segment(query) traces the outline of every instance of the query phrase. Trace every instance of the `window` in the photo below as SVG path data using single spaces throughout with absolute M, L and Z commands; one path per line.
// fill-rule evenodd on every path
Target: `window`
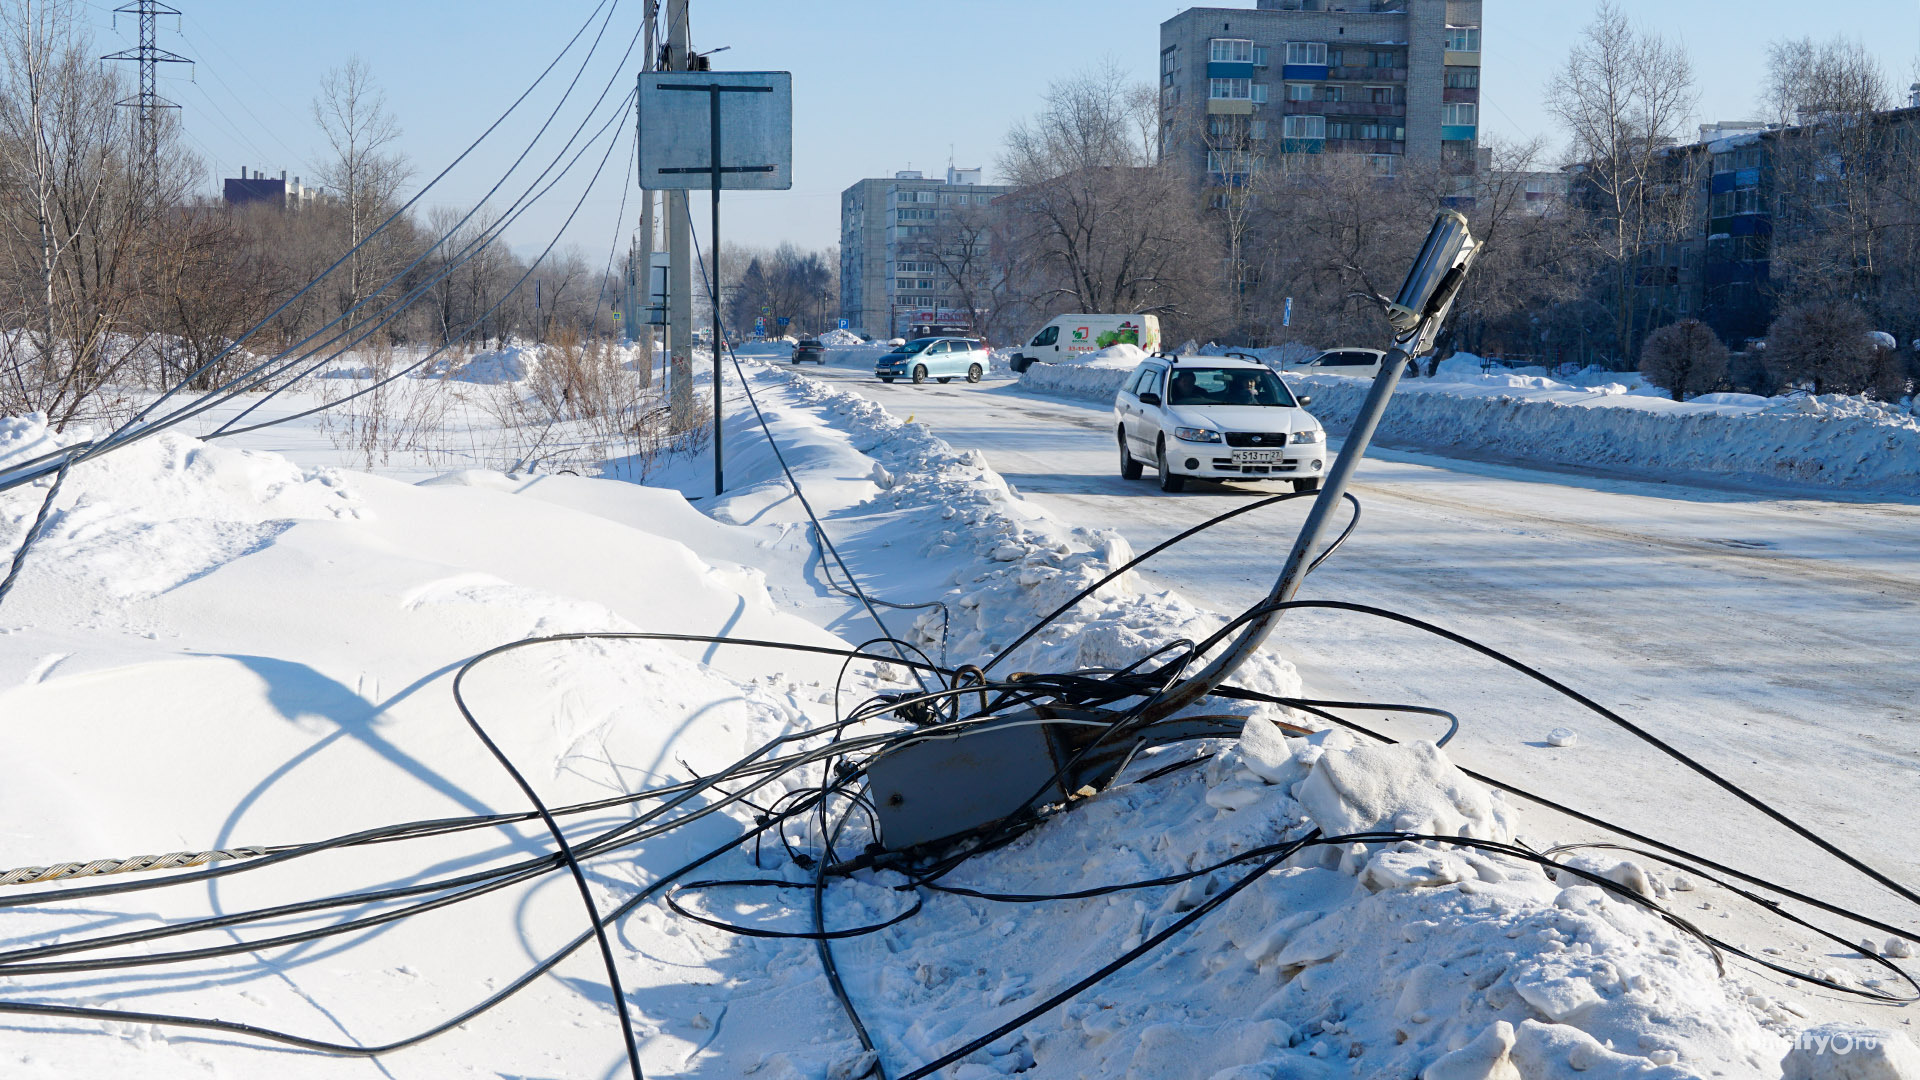
M 1217 78 L 1209 80 L 1210 90 L 1209 96 L 1213 99 L 1238 100 L 1251 100 L 1252 84 L 1250 79 Z
M 1267 85 L 1263 84 L 1254 84 L 1251 88 L 1251 100 L 1255 103 L 1266 103 L 1268 99 L 1267 93 L 1268 89 Z
M 1761 201 L 1759 188 L 1744 188 L 1713 195 L 1712 213 L 1716 218 L 1740 214 L 1760 213 L 1765 209 Z
M 1394 100 L 1394 88 L 1390 86 L 1368 86 L 1366 90 L 1369 102 L 1375 104 L 1392 104 Z
M 1253 62 L 1256 67 L 1268 67 L 1268 50 L 1262 46 L 1255 46 L 1253 50 Z
M 1042 331 L 1029 343 L 1031 347 L 1042 347 L 1054 345 L 1057 341 L 1059 332 L 1059 326 L 1048 326 Z
M 1326 138 L 1326 122 L 1324 117 L 1316 116 L 1289 116 L 1284 118 L 1283 136 L 1288 139 L 1298 139 L 1319 140 Z
M 1224 38 L 1210 40 L 1210 63 L 1252 63 L 1254 59 L 1253 42 L 1249 39 L 1235 39 Z
M 1470 103 L 1448 103 L 1443 105 L 1442 125 L 1447 126 L 1473 126 L 1477 124 L 1477 106 Z
M 1478 88 L 1480 84 L 1480 72 L 1479 68 L 1455 67 L 1448 67 L 1445 72 L 1445 87 L 1451 89 L 1471 89 Z
M 1472 52 L 1476 53 L 1480 51 L 1480 27 L 1456 27 L 1450 26 L 1446 28 L 1445 51 L 1458 52 Z
M 1369 162 L 1375 175 L 1386 176 L 1394 176 L 1397 172 L 1398 155 L 1385 154 L 1387 155 L 1369 155 Z
M 1343 66 L 1344 52 L 1340 49 L 1330 47 L 1328 53 L 1328 64 L 1332 67 L 1338 67 Z
M 1358 127 L 1358 138 L 1365 140 L 1401 141 L 1405 139 L 1404 126 L 1389 122 L 1376 122 L 1361 123 Z
M 1289 42 L 1286 47 L 1286 64 L 1291 65 L 1307 65 L 1328 66 L 1328 44 L 1317 42 Z
M 1207 156 L 1207 172 L 1218 174 L 1240 174 L 1248 172 L 1253 159 L 1251 155 L 1243 151 L 1208 151 Z
M 1354 125 L 1349 121 L 1342 121 L 1328 120 L 1325 129 L 1327 138 L 1332 139 L 1348 140 L 1354 138 Z
M 1401 67 L 1400 54 L 1394 50 L 1376 50 L 1369 53 L 1369 66 L 1376 68 L 1388 69 Z
M 1234 139 L 1240 135 L 1239 117 L 1234 116 L 1209 116 L 1207 123 L 1207 133 L 1210 138 Z
M 1196 368 L 1183 364 L 1175 372 L 1170 392 L 1170 405 L 1247 405 L 1277 407 L 1295 407 L 1295 400 L 1278 377 L 1268 370 L 1249 368 Z
M 1286 87 L 1286 101 L 1311 101 L 1313 97 L 1313 84 L 1288 83 Z
M 1165 76 L 1171 76 L 1177 71 L 1178 61 L 1178 45 L 1163 50 L 1161 72 Z
M 1342 87 L 1335 85 L 1325 85 L 1322 89 L 1322 101 L 1337 103 L 1343 101 L 1343 92 Z
M 1250 124 L 1249 129 L 1251 138 L 1256 139 L 1265 139 L 1267 136 L 1267 122 L 1264 120 L 1253 120 Z

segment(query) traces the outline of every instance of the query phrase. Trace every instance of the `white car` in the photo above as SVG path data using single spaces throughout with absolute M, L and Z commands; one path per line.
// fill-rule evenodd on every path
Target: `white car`
M 1214 480 L 1289 478 L 1297 491 L 1317 491 L 1327 466 L 1326 437 L 1322 425 L 1303 408 L 1312 399 L 1296 396 L 1284 380 L 1260 362 L 1236 357 L 1155 357 L 1140 364 L 1115 397 L 1115 412 L 1122 477 L 1138 480 L 1146 463 L 1156 467 L 1162 491 L 1179 492 L 1190 477 Z
M 1382 350 L 1367 348 L 1339 348 L 1325 351 L 1307 362 L 1294 366 L 1289 366 L 1287 370 L 1301 374 L 1334 374 L 1373 378 L 1379 374 L 1381 364 L 1386 354 Z

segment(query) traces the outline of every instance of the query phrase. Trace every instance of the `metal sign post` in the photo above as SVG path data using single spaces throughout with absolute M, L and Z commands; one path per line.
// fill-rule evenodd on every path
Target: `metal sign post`
M 713 203 L 709 255 L 711 266 L 715 495 L 724 491 L 722 331 L 720 245 L 720 197 L 721 189 L 790 190 L 792 165 L 791 74 L 783 72 L 642 72 L 638 96 L 641 121 L 641 186 L 648 189 L 709 187 Z M 687 137 L 702 118 L 708 136 L 704 155 L 697 153 L 697 142 Z M 705 117 L 697 115 L 704 104 Z

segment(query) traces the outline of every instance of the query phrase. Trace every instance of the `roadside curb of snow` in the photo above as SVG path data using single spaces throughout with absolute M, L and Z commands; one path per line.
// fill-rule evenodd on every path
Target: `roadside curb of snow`
M 1110 402 L 1135 368 L 1070 364 L 1062 365 L 1036 362 L 1020 375 L 1020 385 L 1024 389 L 1039 393 L 1105 402 Z
M 1920 423 L 1887 410 L 1872 411 L 1812 398 L 1793 412 L 1779 407 L 1739 412 L 1709 406 L 1693 412 L 1652 411 L 1545 400 L 1494 391 L 1467 393 L 1424 382 L 1403 386 L 1389 404 L 1378 435 L 1383 442 L 1442 450 L 1468 450 L 1516 460 L 1559 464 L 1623 466 L 1653 475 L 1715 474 L 1899 495 L 1920 495 Z M 1020 377 L 1021 388 L 1042 394 L 1101 402 L 1110 401 L 1130 372 L 1121 369 L 1036 364 Z M 1311 387 L 1312 413 L 1334 434 L 1346 433 L 1371 383 L 1360 378 L 1289 375 L 1297 387 Z
M 1777 408 L 1732 413 L 1715 407 L 1677 412 L 1578 404 L 1493 392 L 1469 394 L 1451 392 L 1444 386 L 1415 386 L 1395 395 L 1381 424 L 1382 439 L 1443 448 L 1453 447 L 1557 464 L 1617 464 L 1656 474 L 1708 473 L 1920 496 L 1920 426 L 1911 419 L 1849 411 L 1816 401 L 1796 412 Z M 1340 376 L 1294 376 L 1295 383 L 1312 387 L 1313 412 L 1331 431 L 1344 432 L 1357 413 L 1369 383 Z
M 794 404 L 818 411 L 825 423 L 845 433 L 856 451 L 874 459 L 879 494 L 857 511 L 937 515 L 941 527 L 927 529 L 917 555 L 954 565 L 950 586 L 940 598 L 950 611 L 948 653 L 951 664 L 980 663 L 1083 588 L 1135 556 L 1121 533 L 1067 526 L 1024 498 L 988 465 L 980 451 L 960 451 L 919 423 L 905 423 L 866 397 L 770 364 L 762 369 L 785 376 Z M 1175 640 L 1203 638 L 1223 624 L 1223 617 L 1195 606 L 1171 590 L 1145 590 L 1143 579 L 1131 572 L 1092 595 L 1010 656 L 997 672 L 1122 667 Z M 1298 695 L 1301 682 L 1291 663 L 1264 650 L 1245 666 L 1236 681 L 1251 688 L 1276 695 Z M 937 652 L 942 621 L 938 611 L 916 618 L 910 635 L 932 654 Z M 926 597 L 883 597 L 898 602 Z

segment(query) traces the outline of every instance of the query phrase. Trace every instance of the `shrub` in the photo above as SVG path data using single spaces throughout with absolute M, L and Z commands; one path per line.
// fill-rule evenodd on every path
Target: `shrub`
M 1801 304 L 1778 316 L 1769 331 L 1766 355 L 1769 368 L 1782 383 L 1810 385 L 1814 393 L 1860 394 L 1873 388 L 1876 371 L 1887 363 L 1878 344 L 1869 337 L 1871 328 L 1864 310 L 1848 302 Z
M 1674 401 L 1682 401 L 1687 396 L 1713 391 L 1723 383 L 1728 374 L 1729 351 L 1712 330 L 1699 320 L 1687 319 L 1660 328 L 1649 336 L 1641 352 L 1640 371 L 1653 383 L 1668 391 Z

